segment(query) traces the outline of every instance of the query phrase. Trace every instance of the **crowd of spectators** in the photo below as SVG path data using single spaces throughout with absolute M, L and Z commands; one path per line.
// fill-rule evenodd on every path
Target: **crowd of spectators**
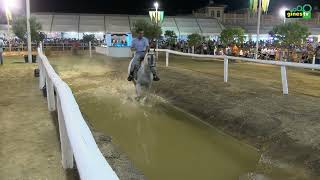
M 189 44 L 187 40 L 180 40 L 173 44 L 169 44 L 166 40 L 160 40 L 159 43 L 159 48 L 163 48 L 170 49 L 187 53 L 205 54 L 212 55 L 223 55 L 244 57 L 251 58 L 255 57 L 256 46 L 255 42 L 251 41 L 246 42 L 242 44 L 233 44 L 225 45 L 218 41 L 212 40 L 208 40 L 204 41 L 197 46 L 193 47 Z M 317 53 L 318 49 L 320 49 L 320 45 L 318 44 L 308 42 L 302 45 L 298 46 L 285 47 L 285 46 L 276 45 L 273 43 L 266 41 L 260 41 L 259 46 L 258 55 L 258 59 L 275 60 L 283 60 L 293 62 L 312 63 L 313 58 Z M 43 40 L 44 47 L 54 48 L 58 50 L 63 49 L 71 49 L 84 48 L 88 47 L 88 43 L 84 42 L 82 39 L 80 40 L 73 38 L 47 38 Z M 18 51 L 26 49 L 26 44 L 22 41 L 17 38 L 9 39 L 3 38 L 4 46 L 4 50 Z M 102 44 L 104 40 L 96 40 L 91 44 L 94 46 L 98 46 Z M 33 42 L 33 46 L 35 47 L 38 45 Z
M 87 43 L 82 40 L 83 39 L 79 40 L 75 38 L 47 38 L 43 40 L 44 46 L 45 47 L 60 49 L 64 48 L 79 47 L 88 47 L 88 43 Z M 28 47 L 25 46 L 27 46 L 25 42 L 17 38 L 10 39 L 10 40 L 6 38 L 2 38 L 4 42 L 4 47 L 3 47 L 5 51 L 17 51 L 24 50 Z M 102 42 L 103 41 L 96 40 L 91 44 L 94 46 L 100 45 Z M 36 43 L 32 43 L 33 48 L 37 47 L 37 45 Z
M 320 44 L 312 43 L 308 42 L 302 45 L 298 46 L 291 46 L 289 47 L 277 45 L 266 41 L 260 41 L 259 45 L 258 54 L 258 59 L 273 60 L 282 60 L 294 62 L 312 63 L 313 56 L 316 55 L 317 47 L 320 47 Z M 217 41 L 213 40 L 203 41 L 200 45 L 194 47 L 194 53 L 199 54 L 220 55 L 237 56 L 250 58 L 254 58 L 256 49 L 256 43 L 252 41 L 247 42 L 242 44 L 234 44 L 224 45 Z M 160 41 L 160 47 L 183 52 L 188 53 L 192 53 L 192 46 L 189 45 L 187 41 L 179 41 L 171 45 L 167 42 L 163 40 L 164 41 Z

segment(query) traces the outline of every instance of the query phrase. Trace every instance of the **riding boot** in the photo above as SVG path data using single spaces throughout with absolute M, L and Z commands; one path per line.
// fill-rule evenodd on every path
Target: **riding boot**
M 158 74 L 153 74 L 153 81 L 159 81 L 161 79 L 156 75 Z
M 127 79 L 128 81 L 132 81 L 134 78 L 134 72 L 130 72 L 130 73 Z

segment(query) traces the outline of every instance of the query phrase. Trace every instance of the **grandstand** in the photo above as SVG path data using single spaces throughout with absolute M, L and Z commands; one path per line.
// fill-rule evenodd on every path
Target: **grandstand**
M 76 38 L 81 38 L 83 33 L 94 33 L 97 37 L 101 37 L 105 32 L 119 33 L 130 32 L 132 29 L 135 22 L 139 20 L 143 19 L 150 22 L 150 18 L 148 16 L 136 15 L 124 15 L 104 14 L 106 15 L 98 14 L 75 14 L 37 13 L 33 13 L 32 16 L 36 17 L 43 27 L 42 31 L 49 34 L 59 33 L 63 33 Z M 199 18 L 192 16 L 169 16 L 164 18 L 164 22 L 161 24 L 164 33 L 167 30 L 173 30 L 181 39 L 186 38 L 187 35 L 193 33 L 199 33 L 205 36 L 209 36 L 213 38 L 217 37 L 224 27 L 219 23 L 217 19 L 209 18 Z
M 137 15 L 102 14 L 79 14 L 57 13 L 31 13 L 42 25 L 42 31 L 48 34 L 48 37 L 55 37 L 74 38 L 81 39 L 84 33 L 89 34 L 95 34 L 97 39 L 103 39 L 103 35 L 108 32 L 115 33 L 124 33 L 131 32 L 135 21 L 143 19 L 150 22 L 149 16 Z M 222 21 L 215 17 L 201 16 L 199 14 L 188 16 L 166 16 L 161 25 L 163 33 L 167 30 L 171 30 L 175 32 L 179 39 L 186 39 L 188 34 L 197 33 L 215 39 L 217 39 L 224 27 L 242 27 L 245 31 L 247 39 L 256 40 L 256 18 L 247 16 L 246 13 L 242 14 L 222 13 L 223 19 Z M 267 33 L 276 25 L 277 25 L 283 22 L 276 18 L 272 19 L 271 16 L 264 15 L 262 18 L 262 24 L 260 30 L 262 40 L 269 38 Z M 313 19 L 309 22 L 304 20 L 300 22 L 308 26 L 312 37 L 320 37 L 320 24 L 316 23 L 317 19 Z M 0 22 L 0 33 L 7 33 L 7 25 Z

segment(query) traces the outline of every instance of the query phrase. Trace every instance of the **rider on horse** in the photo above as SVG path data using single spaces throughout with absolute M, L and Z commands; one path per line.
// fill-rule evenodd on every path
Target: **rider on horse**
M 141 66 L 141 62 L 144 58 L 146 53 L 148 53 L 149 49 L 149 43 L 147 38 L 143 37 L 144 35 L 144 31 L 141 29 L 139 29 L 138 32 L 138 37 L 132 41 L 132 45 L 131 48 L 137 51 L 133 59 L 133 61 L 130 68 L 130 73 L 128 79 L 128 81 L 132 81 L 136 72 L 140 67 Z M 150 64 L 150 68 L 152 72 L 154 81 L 159 81 L 160 79 L 157 75 L 157 73 L 155 67 L 155 62 L 153 62 L 151 63 Z M 154 58 L 152 58 L 153 60 L 154 61 Z

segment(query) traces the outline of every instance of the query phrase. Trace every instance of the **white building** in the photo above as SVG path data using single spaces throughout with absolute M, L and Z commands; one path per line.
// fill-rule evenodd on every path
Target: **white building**
M 257 13 L 253 13 L 248 9 L 242 9 L 230 12 L 226 12 L 225 7 L 227 6 L 223 5 L 216 4 L 211 0 L 207 6 L 194 11 L 193 10 L 193 15 L 199 18 L 204 17 L 208 17 L 216 19 L 225 27 L 241 27 L 245 30 L 247 39 L 248 40 L 250 39 L 254 41 L 256 40 L 257 24 Z M 261 25 L 260 32 L 261 36 L 260 39 L 265 40 L 270 38 L 268 34 L 273 28 L 276 24 L 277 25 L 284 23 L 284 19 L 278 14 L 279 12 L 274 13 L 270 12 L 267 14 L 262 13 L 261 20 Z M 308 20 L 302 19 L 286 19 L 286 22 L 290 22 L 297 21 L 302 24 L 307 25 L 311 34 L 310 38 L 311 37 L 316 37 L 320 42 L 320 14 L 319 10 L 315 8 L 312 14 L 312 18 Z

